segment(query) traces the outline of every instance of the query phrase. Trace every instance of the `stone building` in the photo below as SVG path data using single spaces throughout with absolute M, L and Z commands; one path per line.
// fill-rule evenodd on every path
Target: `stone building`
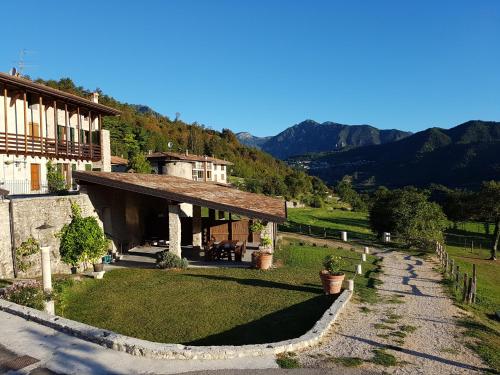
M 65 178 L 68 186 L 72 186 L 71 171 L 96 170 L 111 171 L 109 132 L 102 129 L 102 116 L 118 115 L 119 111 L 98 103 L 98 94 L 94 93 L 91 99 L 86 99 L 16 76 L 0 73 L 0 187 L 9 191 L 10 195 L 27 194 L 38 194 L 47 192 L 47 164 L 49 160 L 61 171 Z
M 213 182 L 227 184 L 228 168 L 232 163 L 228 161 L 207 156 L 193 155 L 186 151 L 184 154 L 171 152 L 160 152 L 150 153 L 147 157 L 155 173 L 174 176 L 189 179 L 196 181 Z

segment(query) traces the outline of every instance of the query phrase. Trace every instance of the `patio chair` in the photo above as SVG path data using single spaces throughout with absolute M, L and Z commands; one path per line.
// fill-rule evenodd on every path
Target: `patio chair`
M 213 238 L 204 246 L 205 260 L 210 261 L 216 260 L 215 259 L 215 255 L 216 250 L 215 241 Z
M 235 249 L 235 261 L 240 262 L 241 262 L 243 257 L 246 252 L 246 239 L 241 245 L 237 245 Z

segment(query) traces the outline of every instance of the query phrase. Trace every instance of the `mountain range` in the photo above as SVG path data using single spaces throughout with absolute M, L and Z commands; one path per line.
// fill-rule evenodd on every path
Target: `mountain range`
M 311 175 L 315 175 L 332 184 L 339 180 L 345 175 L 353 176 L 355 185 L 368 188 L 383 185 L 389 187 L 399 187 L 407 185 L 426 186 L 432 183 L 437 183 L 452 187 L 477 188 L 483 180 L 500 179 L 500 122 L 474 120 L 464 123 L 450 129 L 430 128 L 416 133 L 398 141 L 346 150 L 295 158 L 292 162 L 306 167 Z
M 267 137 L 256 137 L 246 132 L 236 134 L 240 142 L 249 146 L 259 148 L 268 153 L 280 159 L 286 159 L 293 156 L 314 153 L 324 152 L 373 145 L 382 144 L 399 140 L 408 136 L 412 133 L 394 129 L 388 130 L 381 130 L 369 125 L 347 125 L 331 122 L 318 123 L 312 120 L 307 120 L 290 127 L 275 136 Z

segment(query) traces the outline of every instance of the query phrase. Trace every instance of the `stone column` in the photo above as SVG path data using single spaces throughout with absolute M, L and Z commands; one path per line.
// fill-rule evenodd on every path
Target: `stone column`
M 201 208 L 202 207 L 193 205 L 192 226 L 192 231 L 193 237 L 192 242 L 193 248 L 201 248 L 202 244 L 202 223 Z
M 50 251 L 50 247 L 48 246 L 45 246 L 41 247 L 41 260 L 42 272 L 43 288 L 45 292 L 51 292 L 52 290 L 51 274 Z
M 179 215 L 180 213 L 180 209 L 179 205 L 168 205 L 169 237 L 169 251 L 172 253 L 177 255 L 181 258 L 181 223 Z
M 270 251 L 273 252 L 274 250 L 274 241 L 275 237 L 274 228 L 274 223 L 272 222 L 267 222 L 265 228 L 261 234 L 261 238 L 263 236 L 267 236 L 271 240 Z
M 109 130 L 102 129 L 100 130 L 101 136 L 101 161 L 102 165 L 101 170 L 104 172 L 111 172 L 111 161 L 110 138 L 110 134 Z

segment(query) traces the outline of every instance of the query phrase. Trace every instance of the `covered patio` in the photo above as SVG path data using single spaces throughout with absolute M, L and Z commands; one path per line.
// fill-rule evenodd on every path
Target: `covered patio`
M 189 258 L 191 265 L 204 266 L 223 262 L 233 266 L 249 261 L 251 251 L 258 248 L 262 234 L 252 232 L 249 227 L 257 219 L 265 225 L 262 235 L 269 237 L 274 248 L 277 224 L 286 220 L 286 209 L 284 200 L 241 191 L 227 186 L 209 182 L 199 182 L 167 175 L 142 174 L 86 171 L 72 174 L 82 191 L 87 193 L 103 223 L 105 233 L 112 241 L 118 251 L 137 260 L 143 260 L 146 264 L 154 262 L 155 252 L 167 249 L 178 256 Z M 229 253 L 228 260 L 220 260 L 206 252 L 214 247 L 214 244 L 230 244 L 234 254 Z

